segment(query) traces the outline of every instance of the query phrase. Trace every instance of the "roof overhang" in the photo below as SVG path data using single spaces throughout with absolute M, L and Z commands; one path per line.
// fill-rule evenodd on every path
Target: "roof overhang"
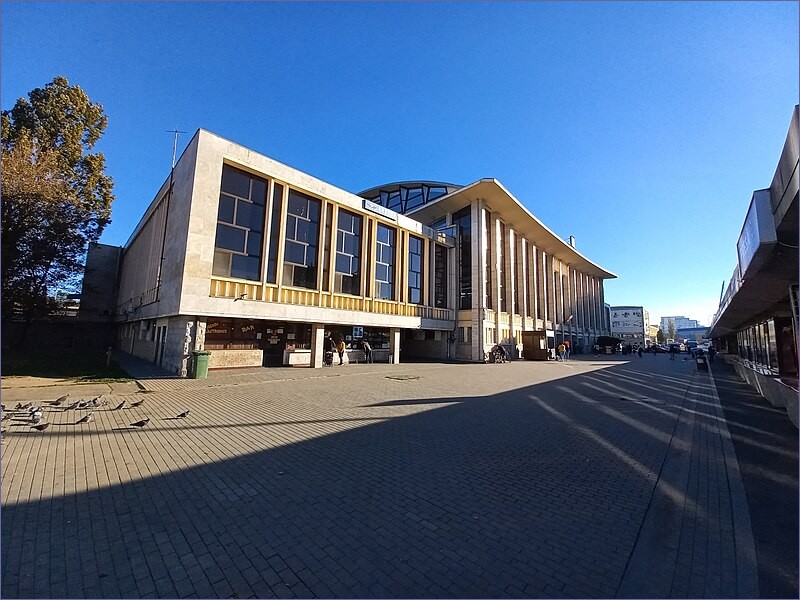
M 430 223 L 450 213 L 456 212 L 478 198 L 485 202 L 485 206 L 538 248 L 586 274 L 606 279 L 617 278 L 615 274 L 601 267 L 587 258 L 559 237 L 531 213 L 496 179 L 482 179 L 407 213 L 409 217 L 425 223 Z
M 741 280 L 735 293 L 717 316 L 710 329 L 710 337 L 720 337 L 740 330 L 750 325 L 758 323 L 768 318 L 791 315 L 789 296 L 790 285 L 797 284 L 798 260 L 796 250 L 778 245 L 770 248 L 769 259 L 761 269 L 754 272 L 752 263 L 746 277 Z

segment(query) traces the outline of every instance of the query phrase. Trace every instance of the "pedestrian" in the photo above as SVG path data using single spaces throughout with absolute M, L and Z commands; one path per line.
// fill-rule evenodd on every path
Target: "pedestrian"
M 365 363 L 372 363 L 372 350 L 371 346 L 368 341 L 362 339 L 362 346 L 364 353 Z
M 343 360 L 345 348 L 345 344 L 343 340 L 340 340 L 337 345 L 336 348 L 340 360 L 339 365 L 343 365 Z
M 570 356 L 571 344 L 569 340 L 565 340 L 564 342 L 565 350 L 565 360 L 569 360 Z
M 560 343 L 558 346 L 558 358 L 561 362 L 565 360 L 566 347 L 564 343 Z
M 671 344 L 669 348 L 670 360 L 675 360 L 675 357 L 677 353 L 678 347 L 677 345 L 673 344 Z
M 708 352 L 709 358 L 709 362 L 712 363 L 714 362 L 714 357 L 716 353 L 716 351 L 713 345 L 709 345 Z
M 642 358 L 643 354 L 643 352 L 641 347 L 640 345 L 637 349 L 637 353 L 639 358 Z

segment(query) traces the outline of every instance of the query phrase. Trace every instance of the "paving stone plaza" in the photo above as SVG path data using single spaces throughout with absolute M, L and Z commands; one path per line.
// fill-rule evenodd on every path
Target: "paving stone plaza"
M 37 432 L 21 421 L 6 420 L 2 448 L 2 597 L 314 598 L 636 597 L 759 598 L 758 558 L 743 480 L 713 378 L 690 362 L 659 357 L 583 357 L 564 363 L 350 365 L 320 369 L 264 369 L 212 372 L 208 380 L 140 379 L 138 384 L 31 387 L 4 380 L 3 403 L 46 402 L 69 390 L 72 400 L 103 394 L 109 405 L 95 409 L 92 423 L 75 424 L 87 411 L 63 411 L 44 404 L 47 431 Z M 147 418 L 151 421 L 141 430 L 129 424 Z

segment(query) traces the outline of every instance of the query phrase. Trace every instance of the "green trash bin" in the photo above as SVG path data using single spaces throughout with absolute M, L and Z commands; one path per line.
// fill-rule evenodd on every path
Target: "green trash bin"
M 212 352 L 208 351 L 193 351 L 194 367 L 192 373 L 193 378 L 198 379 L 207 378 L 208 372 L 209 358 Z

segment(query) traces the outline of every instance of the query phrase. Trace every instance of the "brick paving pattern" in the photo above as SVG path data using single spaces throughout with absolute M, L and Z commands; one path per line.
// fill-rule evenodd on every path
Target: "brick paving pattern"
M 747 531 L 735 473 L 708 374 L 696 372 L 693 363 L 656 358 L 585 357 L 565 363 L 516 362 L 502 365 L 352 365 L 322 369 L 283 369 L 213 372 L 208 380 L 142 379 L 140 392 L 108 393 L 109 406 L 96 410 L 93 423 L 74 425 L 86 411 L 44 410 L 51 427 L 40 434 L 20 421 L 6 421 L 2 447 L 2 596 L 7 597 L 207 597 L 224 598 L 403 597 L 610 597 L 635 588 L 643 568 L 669 569 L 668 597 L 752 597 Z M 677 545 L 668 552 L 655 552 L 644 545 L 663 497 L 680 506 Z M 55 399 L 58 388 L 4 390 L 4 405 L 26 396 Z M 108 410 L 123 400 L 145 402 L 137 408 Z M 148 416 L 152 421 L 142 430 L 127 426 Z M 661 475 L 674 471 L 687 474 L 673 481 Z M 189 408 L 187 419 L 174 417 Z

